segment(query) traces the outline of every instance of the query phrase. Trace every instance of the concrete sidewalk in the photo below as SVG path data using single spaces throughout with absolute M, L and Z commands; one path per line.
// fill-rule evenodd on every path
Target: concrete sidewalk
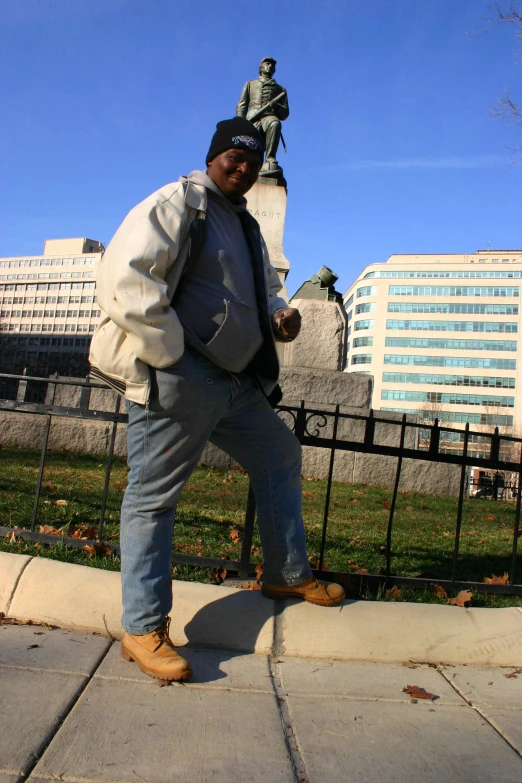
M 196 673 L 191 683 L 161 687 L 119 656 L 119 643 L 102 636 L 29 625 L 1 625 L 0 630 L 0 783 L 58 780 L 86 783 L 232 783 L 491 783 L 520 783 L 522 776 L 522 677 L 505 678 L 510 669 L 457 666 L 409 668 L 401 665 L 271 656 L 188 647 L 184 651 Z M 415 684 L 436 695 L 437 699 L 413 702 L 402 689 Z

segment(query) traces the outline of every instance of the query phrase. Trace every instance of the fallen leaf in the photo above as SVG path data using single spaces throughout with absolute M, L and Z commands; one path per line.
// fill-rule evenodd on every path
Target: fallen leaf
M 518 674 L 520 674 L 522 673 L 522 669 L 516 669 L 516 670 L 510 673 L 508 673 L 504 674 L 504 677 L 509 679 L 514 678 L 518 678 Z
M 470 530 L 472 531 L 468 531 L 468 535 L 471 536 L 476 536 L 477 534 L 478 533 L 474 530 Z
M 489 681 L 488 684 L 488 685 L 492 685 L 493 683 L 493 681 Z
M 158 687 L 165 687 L 170 685 L 170 680 L 158 679 L 156 680 Z
M 415 685 L 408 685 L 401 690 L 406 693 L 413 699 L 424 699 L 433 700 L 437 697 L 432 693 L 427 692 L 425 689 Z
M 303 491 L 302 494 L 303 497 L 311 497 L 313 496 L 311 491 Z
M 255 567 L 256 581 L 258 582 L 262 579 L 263 573 L 263 562 L 258 562 Z
M 38 648 L 41 646 L 38 644 L 33 644 L 29 646 L 28 645 L 27 650 Z
M 230 531 L 229 536 L 232 541 L 237 542 L 239 538 L 240 532 L 237 527 L 233 527 Z
M 446 591 L 441 585 L 435 584 L 431 584 L 430 587 L 432 592 L 435 596 L 440 598 L 444 598 L 444 599 L 448 597 L 448 595 Z
M 44 526 L 39 526 L 39 532 L 45 534 L 57 535 L 61 535 L 61 531 L 56 529 L 52 526 L 48 525 L 42 525 Z
M 256 582 L 245 582 L 241 584 L 241 588 L 243 589 L 257 591 L 255 590 L 260 590 L 262 589 L 261 585 Z
M 363 569 L 359 569 L 354 572 L 356 574 L 364 575 L 369 574 L 369 573 L 368 569 L 361 568 Z
M 102 541 L 100 542 L 95 542 L 92 546 L 86 545 L 82 548 L 89 554 L 89 560 L 95 556 L 107 557 L 112 556 L 113 552 L 109 545 Z
M 397 587 L 398 586 L 393 586 L 392 588 L 386 591 L 385 597 L 387 601 L 394 601 L 399 599 L 402 595 L 402 590 Z
M 411 506 L 407 506 L 405 510 L 408 512 L 413 512 L 414 510 L 415 509 Z
M 390 509 L 390 504 L 388 501 L 384 500 L 382 503 L 382 508 L 388 510 Z
M 508 572 L 504 572 L 504 576 L 497 576 L 493 574 L 491 578 L 485 577 L 483 581 L 487 584 L 506 584 L 506 585 L 510 584 L 509 580 L 509 576 Z
M 492 522 L 495 521 L 495 516 L 492 514 L 488 514 L 486 517 L 486 521 Z
M 464 590 L 459 592 L 459 593 L 455 598 L 449 599 L 448 604 L 461 607 L 465 607 L 466 605 L 471 603 L 473 595 L 471 590 Z
M 57 506 L 61 506 L 63 507 L 68 505 L 68 503 L 67 501 L 63 499 L 58 499 L 60 500 L 56 500 L 55 503 Z
M 216 573 L 215 580 L 217 584 L 221 584 L 226 578 L 227 574 L 228 573 L 226 568 Z

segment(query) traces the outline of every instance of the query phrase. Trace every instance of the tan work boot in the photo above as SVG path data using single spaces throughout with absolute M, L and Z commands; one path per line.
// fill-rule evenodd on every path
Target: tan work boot
M 323 606 L 337 606 L 345 599 L 346 595 L 344 588 L 338 584 L 315 580 L 315 576 L 308 579 L 298 584 L 289 586 L 273 586 L 265 584 L 262 585 L 262 593 L 265 597 L 274 599 L 297 598 L 301 598 L 311 603 Z
M 143 635 L 132 635 L 126 632 L 123 638 L 121 648 L 121 655 L 127 661 L 134 661 L 144 673 L 154 678 L 171 681 L 178 681 L 190 678 L 193 673 L 190 664 L 176 652 L 169 636 L 170 619 L 168 616 L 161 625 L 150 633 Z

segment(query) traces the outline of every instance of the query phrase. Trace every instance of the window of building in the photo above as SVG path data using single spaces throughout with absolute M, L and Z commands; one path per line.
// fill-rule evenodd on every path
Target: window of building
M 371 296 L 376 295 L 377 290 L 376 286 L 363 286 L 365 287 L 358 288 L 356 292 L 357 299 L 358 298 L 365 296 Z
M 56 310 L 55 315 L 56 318 L 65 318 L 66 316 L 66 311 L 64 310 Z
M 518 323 L 514 322 L 487 322 L 477 321 L 473 322 L 461 321 L 412 320 L 401 320 L 388 319 L 386 323 L 386 329 L 392 330 L 450 331 L 463 332 L 485 332 L 518 333 Z
M 508 396 L 486 395 L 476 394 L 431 392 L 396 390 L 385 390 L 381 391 L 381 399 L 386 400 L 402 400 L 415 402 L 434 403 L 448 405 L 475 405 L 497 407 L 514 407 L 514 396 Z
M 469 357 L 464 356 L 460 357 L 439 355 L 440 356 L 414 355 L 410 355 L 409 354 L 384 354 L 384 364 L 411 365 L 417 366 L 454 367 L 481 369 L 493 369 L 516 370 L 516 360 L 512 359 Z
M 372 354 L 356 354 L 358 355 L 353 355 L 351 361 L 352 365 L 367 364 L 371 363 L 372 359 Z
M 54 311 L 52 310 L 45 310 L 44 313 L 44 317 L 49 318 L 53 318 L 54 316 Z
M 79 317 L 89 317 L 90 313 L 90 311 L 88 310 L 80 310 L 79 313 Z
M 66 324 L 65 327 L 65 331 L 68 332 L 75 332 L 76 330 L 76 324 Z
M 70 318 L 77 318 L 78 316 L 78 311 L 76 310 L 68 310 L 67 313 L 67 317 Z
M 376 302 L 367 302 L 356 305 L 355 312 L 356 315 L 363 313 L 370 312 L 375 312 L 376 308 Z
M 352 305 L 354 296 L 353 297 L 353 293 L 345 303 L 345 308 L 347 309 Z
M 369 329 L 373 329 L 375 324 L 375 320 L 360 320 L 354 322 L 354 331 Z
M 364 347 L 369 346 L 373 346 L 373 336 L 365 336 L 363 337 L 358 337 L 354 338 L 353 343 L 353 348 Z
M 425 373 L 417 373 L 383 372 L 383 382 L 407 384 L 463 386 L 482 388 L 515 388 L 515 378 L 481 376 L 457 375 L 449 375 Z

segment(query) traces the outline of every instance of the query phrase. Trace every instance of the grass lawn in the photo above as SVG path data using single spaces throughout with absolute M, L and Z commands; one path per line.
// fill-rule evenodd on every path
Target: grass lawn
M 178 507 L 174 551 L 239 560 L 241 535 L 232 530 L 236 525 L 241 531 L 248 488 L 248 478 L 243 472 L 198 468 L 186 488 Z M 325 562 L 330 570 L 355 571 L 362 569 L 379 574 L 385 566 L 385 545 L 391 490 L 365 485 L 353 485 L 335 482 L 332 489 Z M 399 494 L 394 521 L 392 553 L 392 572 L 401 576 L 423 575 L 434 581 L 451 578 L 457 499 L 403 491 Z M 54 453 L 48 455 L 43 480 L 36 531 L 48 527 L 67 533 L 71 526 L 89 528 L 97 525 L 106 464 L 103 458 L 84 454 Z M 465 501 L 460 546 L 460 562 L 457 579 L 480 581 L 492 574 L 502 575 L 510 566 L 515 504 L 474 499 Z M 5 448 L 0 450 L 0 525 L 29 527 L 39 463 L 39 451 Z M 119 571 L 119 559 L 111 556 L 89 556 L 86 551 L 66 549 L 59 540 L 53 546 L 0 538 L 0 550 L 32 554 Z M 304 479 L 303 485 L 303 510 L 312 564 L 316 565 L 320 544 L 326 481 Z M 118 541 L 120 504 L 126 484 L 127 467 L 122 459 L 114 459 L 106 515 L 105 540 L 113 544 Z M 173 567 L 174 578 L 208 582 L 216 581 L 216 570 L 178 566 Z M 483 595 L 474 599 L 473 604 L 491 606 L 522 605 L 521 598 Z M 403 590 L 399 600 L 438 601 L 429 590 Z M 254 538 L 253 562 L 262 561 L 257 533 Z M 522 546 L 520 547 L 518 582 L 522 580 Z M 372 595 L 366 590 L 367 597 L 385 598 L 384 590 Z

